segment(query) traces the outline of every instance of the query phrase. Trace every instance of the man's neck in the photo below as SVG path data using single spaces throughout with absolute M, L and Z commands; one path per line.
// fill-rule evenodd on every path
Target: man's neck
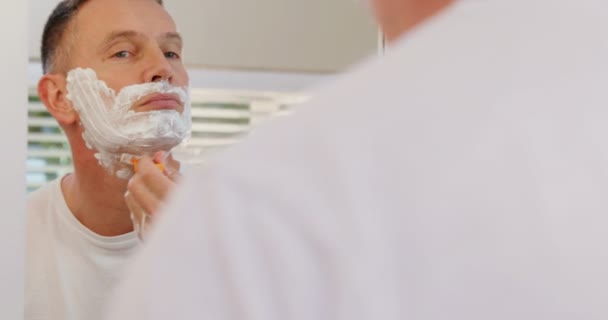
M 69 209 L 82 224 L 92 231 L 102 236 L 116 236 L 131 232 L 133 228 L 129 211 L 124 200 L 124 196 L 127 186 L 127 181 L 111 175 L 99 165 L 93 161 L 79 161 L 75 158 L 74 173 L 67 176 L 61 181 L 62 191 Z
M 400 38 L 406 33 L 421 23 L 443 10 L 456 0 L 375 0 L 376 11 L 376 15 L 388 43 L 394 42 Z

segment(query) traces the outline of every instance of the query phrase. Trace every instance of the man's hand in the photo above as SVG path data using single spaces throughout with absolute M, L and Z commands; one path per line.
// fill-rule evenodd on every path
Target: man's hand
M 170 193 L 174 189 L 176 181 L 179 177 L 179 170 L 180 164 L 170 156 L 167 158 L 165 152 L 157 152 L 153 158 L 145 156 L 137 161 L 136 171 L 133 177 L 129 180 L 125 200 L 127 205 L 131 212 L 131 217 L 133 221 L 135 230 L 142 240 L 150 226 L 150 222 Z

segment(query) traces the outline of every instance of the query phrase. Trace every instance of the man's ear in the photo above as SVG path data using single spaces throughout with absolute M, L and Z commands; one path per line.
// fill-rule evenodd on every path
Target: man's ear
M 78 116 L 71 103 L 67 98 L 67 86 L 65 76 L 58 74 L 47 74 L 42 77 L 38 83 L 38 94 L 41 100 L 53 117 L 62 125 L 71 125 L 78 121 Z

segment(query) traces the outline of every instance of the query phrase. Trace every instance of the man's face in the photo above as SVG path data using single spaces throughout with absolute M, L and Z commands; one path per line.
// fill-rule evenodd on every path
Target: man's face
M 175 86 L 184 87 L 188 85 L 189 79 L 182 61 L 182 40 L 171 17 L 155 0 L 91 0 L 82 7 L 72 22 L 70 29 L 63 40 L 69 51 L 68 70 L 77 67 L 94 69 L 99 79 L 105 81 L 108 87 L 118 92 L 126 86 L 164 80 Z M 183 113 L 183 105 L 174 101 L 158 101 L 148 102 L 143 98 L 140 103 L 136 103 L 132 108 L 137 112 L 171 108 Z

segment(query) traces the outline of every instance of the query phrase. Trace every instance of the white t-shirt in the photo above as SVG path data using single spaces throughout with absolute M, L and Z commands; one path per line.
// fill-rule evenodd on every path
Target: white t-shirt
M 91 320 L 100 319 L 111 290 L 115 287 L 124 264 L 138 246 L 139 242 L 134 232 L 116 237 L 105 237 L 97 235 L 79 222 L 68 208 L 61 189 L 61 179 L 57 179 L 29 195 L 27 199 L 27 240 L 26 261 L 25 320 Z
M 597 0 L 463 0 L 406 36 L 385 57 L 365 65 L 328 88 L 290 118 L 283 118 L 255 131 L 246 142 L 225 153 L 204 170 L 187 178 L 132 266 L 119 291 L 109 319 L 318 320 L 540 320 L 608 320 L 608 3 Z

